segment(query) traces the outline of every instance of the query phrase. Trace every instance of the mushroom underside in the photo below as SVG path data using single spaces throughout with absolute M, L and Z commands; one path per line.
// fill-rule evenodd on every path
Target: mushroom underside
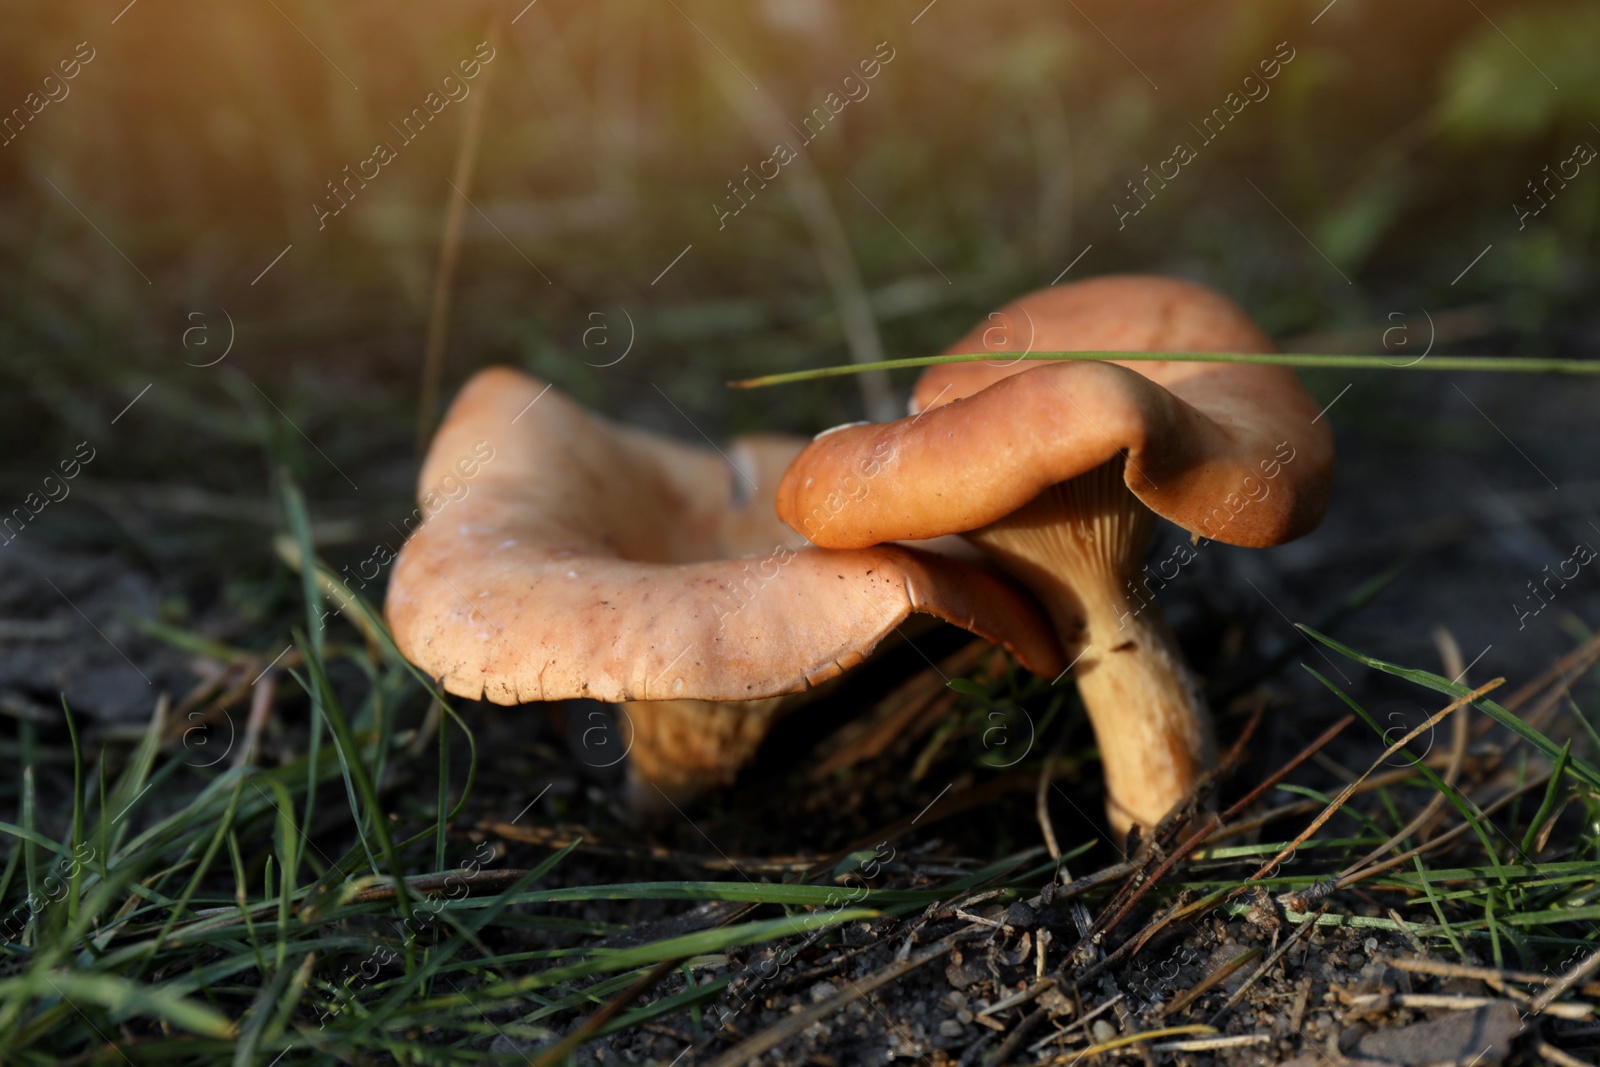
M 861 663 L 913 613 L 933 615 L 997 642 L 1038 672 L 1061 669 L 1060 648 L 1039 606 L 1001 575 L 926 551 L 887 545 L 843 552 L 814 548 L 776 517 L 772 497 L 781 472 L 804 442 L 776 437 L 739 439 L 724 453 L 625 428 L 586 411 L 556 390 L 520 372 L 497 368 L 481 372 L 464 386 L 435 436 L 419 480 L 425 505 L 442 483 L 456 490 L 411 536 L 394 566 L 384 611 L 400 651 L 453 694 L 506 705 L 583 698 L 625 705 L 639 727 L 630 758 L 642 791 L 684 796 L 696 786 L 730 780 L 774 722 L 822 684 Z M 859 505 L 870 475 L 857 474 L 821 505 L 826 522 Z M 464 469 L 459 456 L 478 457 Z

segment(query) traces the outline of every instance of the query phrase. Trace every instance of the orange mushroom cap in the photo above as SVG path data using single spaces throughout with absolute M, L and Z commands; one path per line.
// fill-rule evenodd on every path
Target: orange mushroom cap
M 1058 671 L 1065 660 L 1039 607 L 1005 580 L 966 563 L 895 545 L 840 552 L 806 547 L 772 512 L 771 495 L 778 472 L 804 442 L 748 437 L 721 453 L 626 428 L 589 413 L 539 380 L 507 368 L 491 368 L 471 378 L 452 405 L 422 466 L 420 496 L 453 471 L 461 457 L 491 451 L 458 499 L 446 504 L 417 530 L 398 556 L 385 609 L 399 650 L 453 694 L 503 704 L 582 697 L 614 702 L 669 699 L 748 700 L 805 690 L 855 665 L 912 612 L 926 612 L 1001 644 L 1036 672 Z M 837 522 L 878 490 L 859 466 L 837 478 Z
M 1156 823 L 1184 797 L 1214 760 L 1215 749 L 1202 693 L 1153 600 L 1142 562 L 1156 514 L 1202 537 L 1243 546 L 1269 546 L 1303 534 L 1319 521 L 1328 503 L 1333 454 L 1330 430 L 1294 374 L 1285 368 L 1215 362 L 1159 361 L 1031 362 L 1003 356 L 1030 351 L 1270 352 L 1271 342 L 1225 297 L 1188 282 L 1126 275 L 1039 291 L 999 310 L 954 346 L 956 352 L 990 352 L 998 359 L 932 367 L 918 383 L 911 416 L 891 423 L 845 427 L 814 440 L 791 464 L 777 490 L 777 513 L 817 544 L 843 549 L 960 533 L 1039 596 L 1072 658 L 1077 687 L 1096 734 L 1106 778 L 1108 816 L 1115 831 Z M 882 456 L 886 470 L 859 504 L 836 517 L 827 506 L 826 487 L 865 458 Z
M 890 423 L 845 427 L 814 441 L 795 459 L 777 490 L 777 514 L 818 545 L 844 549 L 974 530 L 1016 511 L 1047 488 L 1126 455 L 1125 484 L 1149 509 L 1201 537 L 1247 547 L 1268 547 L 1305 534 L 1319 522 L 1328 504 L 1333 466 L 1333 438 L 1312 399 L 1289 368 L 1241 364 L 1153 361 L 1085 362 L 983 361 L 930 367 L 917 385 L 912 416 Z M 1271 343 L 1234 303 L 1199 285 L 1159 277 L 1113 276 L 1035 292 L 1003 309 L 954 345 L 950 352 L 1097 351 L 1272 352 Z M 896 469 L 856 508 L 813 530 L 807 521 L 840 473 L 874 453 L 893 455 Z

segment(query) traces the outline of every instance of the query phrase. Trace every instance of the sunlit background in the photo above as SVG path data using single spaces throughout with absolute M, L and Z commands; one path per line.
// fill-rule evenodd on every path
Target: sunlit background
M 17 497 L 81 440 L 100 450 L 71 502 L 38 518 L 51 543 L 126 549 L 153 566 L 219 570 L 220 597 L 251 577 L 228 563 L 236 549 L 259 562 L 273 525 L 268 457 L 285 456 L 310 495 L 330 555 L 408 512 L 434 322 L 439 405 L 473 369 L 500 360 L 532 370 L 596 408 L 690 440 L 761 429 L 809 432 L 899 404 L 909 377 L 887 399 L 857 378 L 747 393 L 725 389 L 728 377 L 939 350 L 997 303 L 1050 282 L 1121 270 L 1181 273 L 1225 290 L 1286 345 L 1303 350 L 1394 353 L 1593 354 L 1600 329 L 1594 297 L 1600 165 L 1577 162 L 1577 145 L 1600 145 L 1600 6 L 1499 0 L 1162 2 L 951 0 L 850 4 L 828 0 L 604 0 L 453 4 L 97 0 L 8 6 L 0 43 L 0 407 L 5 491 Z M 1387 470 L 1425 445 L 1461 449 L 1469 462 L 1506 444 L 1437 378 L 1365 375 L 1332 413 L 1346 459 L 1335 516 L 1360 505 L 1362 469 Z M 1591 464 L 1597 449 L 1539 414 L 1540 397 L 1589 387 L 1535 383 L 1509 429 L 1521 448 Z M 1348 375 L 1307 375 L 1322 403 L 1340 396 Z M 1482 379 L 1473 395 L 1498 395 L 1504 380 Z

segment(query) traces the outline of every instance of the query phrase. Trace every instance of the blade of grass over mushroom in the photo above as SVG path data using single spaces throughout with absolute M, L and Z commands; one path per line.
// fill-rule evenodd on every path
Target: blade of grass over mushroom
M 1236 363 L 1311 369 L 1494 372 L 1538 374 L 1600 374 L 1600 360 L 1506 357 L 1435 356 L 1409 363 L 1397 363 L 1388 356 L 1302 353 L 1217 353 L 1211 352 L 1043 351 L 999 354 L 990 352 L 933 355 L 787 372 L 729 381 L 730 388 L 759 388 L 855 374 L 870 371 L 886 371 L 979 361 L 1076 361 Z
M 1359 652 L 1303 624 L 1296 624 L 1297 628 L 1318 642 L 1361 664 L 1456 698 L 1467 696 L 1475 691 L 1425 670 L 1402 667 Z M 1512 712 L 1492 700 L 1478 698 L 1471 702 L 1498 723 L 1516 734 L 1554 762 L 1563 750 L 1555 742 Z M 1564 768 L 1566 773 L 1589 787 L 1600 789 L 1600 769 L 1580 757 L 1569 756 Z

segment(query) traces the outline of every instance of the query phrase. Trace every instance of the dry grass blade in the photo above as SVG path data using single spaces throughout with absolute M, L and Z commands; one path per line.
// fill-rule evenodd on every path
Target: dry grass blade
M 1069 1036 L 1075 1031 L 1081 1030 L 1086 1035 L 1090 1033 L 1090 1025 L 1101 1016 L 1121 1004 L 1125 995 L 1118 993 L 1064 1027 L 1030 1046 L 1029 1051 L 1036 1052 L 1050 1044 L 1058 1042 Z
M 1349 1005 L 1357 1009 L 1381 1006 L 1392 1006 L 1410 1009 L 1468 1011 L 1506 1002 L 1500 998 L 1480 996 L 1464 996 L 1440 994 L 1366 994 L 1350 998 Z M 1578 1020 L 1592 1018 L 1593 1010 L 1589 1005 L 1564 1003 L 1550 1005 L 1545 1009 L 1545 1013 L 1561 1019 Z
M 1014 1026 L 989 1059 L 991 1064 L 1002 1065 L 1020 1048 L 1022 1043 L 1048 1016 L 1048 1010 L 1042 1007 L 1030 1013 Z
M 1207 839 L 1218 837 L 1232 829 L 1219 825 L 1246 809 L 1329 743 L 1354 721 L 1354 715 L 1346 715 L 1330 727 L 1218 817 L 1218 822 L 1207 830 Z M 1130 955 L 1135 955 L 1158 933 L 1174 919 L 1186 914 L 1186 908 L 1176 907 L 1156 918 L 1126 944 L 1124 948 L 1131 946 Z
M 1032 1000 L 1057 984 L 1054 979 L 1048 978 L 1036 982 L 1026 990 L 1000 1000 L 979 1011 L 976 1015 L 983 1017 L 992 1015 Z
M 439 894 L 452 890 L 455 884 L 470 886 L 496 886 L 513 884 L 528 874 L 527 870 L 517 869 L 462 870 L 405 878 L 407 891 L 425 894 Z M 392 884 L 372 886 L 353 895 L 344 903 L 359 904 L 394 899 L 398 891 Z
M 450 299 L 460 253 L 462 225 L 476 159 L 489 78 L 485 76 L 467 106 L 468 111 L 447 202 L 438 263 L 432 292 L 417 417 L 416 446 L 418 455 L 423 454 L 437 411 L 442 367 L 448 336 Z M 491 45 L 497 48 L 499 43 L 499 24 L 497 19 L 491 22 L 487 36 Z
M 946 679 L 969 675 L 994 648 L 986 642 L 975 641 L 940 661 L 920 671 L 885 696 L 870 712 L 842 727 L 822 745 L 825 757 L 809 774 L 814 781 L 822 781 L 837 772 L 882 755 L 898 740 L 916 737 L 956 702 L 957 694 L 947 686 Z
M 1399 831 L 1382 844 L 1346 867 L 1340 874 L 1342 878 L 1367 866 L 1411 836 L 1419 833 L 1434 820 L 1448 799 L 1445 791 L 1437 791 L 1421 811 Z M 1458 780 L 1464 763 L 1469 734 L 1467 719 L 1458 715 L 1453 722 L 1452 745 L 1449 763 L 1442 778 L 1446 786 L 1453 788 Z
M 1061 751 L 1061 741 L 1052 747 L 1040 770 L 1035 792 L 1035 812 L 1046 847 L 1053 861 L 1060 862 L 1061 852 L 1049 810 L 1048 795 L 1053 770 Z
M 1496 679 L 1453 701 L 1388 747 L 1357 780 L 1346 786 L 1296 838 L 1246 880 L 1246 884 L 1257 881 L 1279 866 L 1285 858 L 1307 840 L 1342 808 L 1356 792 L 1358 787 L 1385 761 L 1426 730 L 1430 730 L 1446 717 L 1475 701 L 1503 684 L 1504 679 Z M 1241 885 L 1236 892 L 1242 892 L 1245 885 Z
M 1275 1039 L 1269 1034 L 1247 1034 L 1233 1036 L 1180 1040 L 1162 1043 L 1150 1047 L 1150 1051 L 1157 1052 L 1165 1051 L 1194 1052 L 1212 1051 L 1231 1048 L 1239 1048 L 1257 1044 L 1267 1044 Z
M 1093 1045 L 1070 1057 L 1059 1055 L 1049 1062 L 1053 1065 L 1074 1064 L 1085 1058 L 1096 1056 L 1102 1053 L 1161 1038 L 1200 1034 L 1212 1034 L 1215 1030 L 1205 1025 L 1189 1025 L 1147 1031 L 1126 1035 L 1099 1044 Z
M 1541 674 L 1515 691 L 1504 701 L 1503 706 L 1512 711 L 1517 711 L 1524 704 L 1551 686 L 1557 686 L 1563 693 L 1600 658 L 1600 634 L 1596 634 L 1571 651 L 1561 657 Z M 1475 736 L 1480 736 L 1492 728 L 1492 723 L 1483 723 L 1475 731 Z
M 1216 768 L 1203 776 L 1182 802 L 1164 817 L 1133 859 L 1146 869 L 1143 875 L 1126 883 L 1106 906 L 1091 928 L 1073 949 L 1074 954 L 1086 947 L 1092 938 L 1114 929 L 1169 872 L 1221 826 L 1223 817 L 1213 813 L 1176 848 L 1171 847 L 1179 835 L 1192 825 L 1200 810 L 1214 794 L 1222 779 L 1233 773 L 1242 764 L 1247 746 L 1262 718 L 1265 706 L 1259 704 L 1225 757 Z
M 1590 1062 L 1578 1058 L 1552 1045 L 1547 1041 L 1541 1038 L 1535 1045 L 1535 1051 L 1546 1061 L 1561 1067 L 1594 1067 Z
M 1536 999 L 1533 1006 L 1534 1012 L 1546 1012 L 1557 999 L 1571 990 L 1600 969 L 1600 950 L 1597 950 L 1574 966 L 1543 994 Z
M 276 701 L 278 676 L 275 669 L 270 667 L 261 672 L 252 694 L 245 730 L 245 742 L 233 756 L 232 767 L 242 767 L 253 763 L 260 751 L 261 737 Z
M 1540 973 L 1452 963 L 1447 961 L 1424 958 L 1411 959 L 1397 958 L 1388 961 L 1388 965 L 1400 970 L 1443 977 L 1457 977 L 1480 980 L 1499 991 L 1507 990 L 1508 983 L 1547 986 L 1560 980 L 1558 976 Z M 1576 987 L 1583 995 L 1600 998 L 1600 983 L 1583 983 Z

